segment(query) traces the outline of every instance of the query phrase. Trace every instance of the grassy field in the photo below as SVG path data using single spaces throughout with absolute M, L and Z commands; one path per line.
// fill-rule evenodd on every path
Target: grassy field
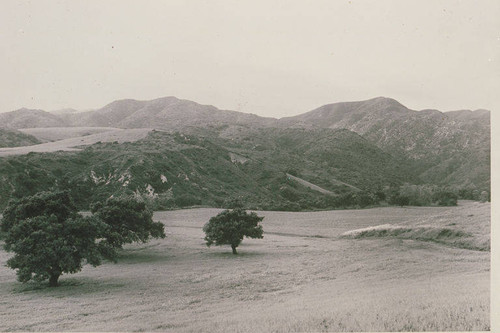
M 205 247 L 201 226 L 219 209 L 200 209 L 157 212 L 155 218 L 166 223 L 167 239 L 125 247 L 117 264 L 107 263 L 96 268 L 87 267 L 79 274 L 62 276 L 60 287 L 53 289 L 37 284 L 22 284 L 15 281 L 15 272 L 4 267 L 9 254 L 0 250 L 0 331 L 148 331 L 205 332 L 376 331 L 439 331 L 488 330 L 490 325 L 490 253 L 485 246 L 489 241 L 490 203 L 461 202 L 458 207 L 439 208 L 435 207 L 382 208 L 305 213 L 263 212 L 264 240 L 244 240 L 236 257 L 229 247 Z M 457 231 L 444 240 L 419 239 L 419 234 L 374 233 L 366 237 L 345 237 L 352 230 L 374 227 L 381 225 L 451 229 Z
M 23 133 L 31 135 L 43 142 L 57 141 L 72 138 L 102 133 L 116 130 L 116 128 L 110 127 L 50 127 L 46 128 L 30 128 L 18 129 Z
M 16 155 L 23 155 L 32 152 L 45 152 L 68 151 L 74 151 L 81 150 L 75 147 L 91 145 L 100 142 L 116 142 L 120 143 L 137 141 L 146 137 L 151 130 L 146 128 L 134 129 L 115 129 L 111 130 L 105 130 L 91 134 L 75 137 L 71 137 L 55 141 L 35 145 L 9 148 L 0 148 L 0 157 Z M 59 136 L 63 136 L 63 134 L 74 135 L 76 132 L 69 131 L 68 133 L 64 131 L 59 132 L 60 128 L 55 128 L 54 137 Z M 44 128 L 43 130 L 48 130 L 48 128 Z

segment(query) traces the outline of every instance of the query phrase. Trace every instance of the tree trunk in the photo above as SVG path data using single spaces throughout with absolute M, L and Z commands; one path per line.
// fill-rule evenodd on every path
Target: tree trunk
M 237 253 L 236 246 L 235 245 L 231 245 L 232 249 L 232 252 L 235 256 Z
M 58 280 L 60 276 L 60 273 L 58 272 L 52 272 L 51 274 L 50 272 L 49 285 L 51 287 L 57 287 L 58 285 Z

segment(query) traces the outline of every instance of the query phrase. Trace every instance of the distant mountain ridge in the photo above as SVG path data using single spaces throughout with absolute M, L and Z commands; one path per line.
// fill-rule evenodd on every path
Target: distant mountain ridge
M 417 111 L 409 109 L 394 99 L 383 97 L 379 97 L 364 101 L 335 103 L 325 105 L 311 111 L 296 116 L 280 118 L 264 117 L 253 114 L 227 110 L 222 110 L 210 105 L 204 105 L 170 96 L 147 101 L 142 101 L 131 99 L 118 100 L 110 103 L 100 109 L 80 112 L 71 108 L 49 112 L 41 110 L 24 108 L 0 114 L 0 127 L 13 128 L 80 126 L 131 128 L 157 127 L 163 129 L 171 129 L 177 126 L 184 127 L 192 127 L 219 124 L 231 124 L 250 125 L 258 127 L 299 127 L 306 124 L 324 128 L 345 128 L 353 130 L 358 133 L 363 134 L 373 127 L 371 123 L 384 121 L 388 118 L 401 119 L 410 116 L 418 118 L 437 118 L 442 117 L 457 121 L 485 121 L 489 123 L 490 111 L 481 109 L 475 111 L 463 110 L 443 112 L 432 109 Z
M 343 128 L 356 132 L 375 144 L 380 148 L 396 156 L 406 157 L 416 162 L 416 171 L 424 181 L 452 184 L 467 182 L 489 186 L 490 176 L 490 112 L 486 110 L 464 110 L 448 112 L 442 112 L 435 110 L 414 111 L 409 109 L 393 99 L 381 97 L 365 101 L 330 104 L 297 116 L 279 119 L 283 126 L 293 126 L 299 124 L 334 129 Z
M 9 112 L 0 113 L 0 128 L 6 128 L 15 129 L 37 127 L 63 127 L 69 125 L 59 116 L 42 110 L 22 108 L 17 110 Z
M 201 127 L 209 125 L 217 125 L 237 124 L 249 126 L 269 126 L 275 123 L 277 119 L 260 117 L 256 115 L 233 111 L 222 110 L 210 105 L 202 105 L 191 101 L 179 99 L 175 97 L 166 97 L 147 101 L 140 101 L 129 99 L 115 101 L 98 110 L 81 113 L 76 113 L 66 114 L 61 117 L 63 121 L 73 126 L 80 126 L 84 124 L 87 126 L 110 126 L 122 128 L 137 128 L 154 127 L 165 130 L 179 130 L 186 127 Z
M 170 96 L 147 101 L 128 99 L 115 101 L 97 110 L 82 112 L 75 112 L 71 109 L 56 114 L 38 110 L 22 109 L 0 114 L 0 126 L 15 129 L 33 127 L 54 127 L 77 126 L 131 128 L 154 128 L 171 132 L 182 132 L 194 134 L 203 137 L 220 138 L 239 141 L 248 140 L 253 136 L 260 135 L 259 129 L 300 129 L 318 134 L 317 129 L 345 129 L 358 134 L 402 163 L 411 163 L 413 172 L 424 182 L 455 185 L 460 184 L 469 184 L 483 188 L 489 188 L 490 178 L 490 112 L 482 109 L 474 111 L 464 110 L 446 112 L 430 109 L 415 111 L 408 108 L 394 99 L 383 97 L 378 97 L 364 101 L 344 102 L 324 105 L 311 111 L 295 116 L 278 119 L 261 117 L 257 115 L 219 109 L 210 105 L 204 105 Z

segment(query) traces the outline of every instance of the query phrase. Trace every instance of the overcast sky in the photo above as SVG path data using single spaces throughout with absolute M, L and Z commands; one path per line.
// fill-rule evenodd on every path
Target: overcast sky
M 174 96 L 222 108 L 276 117 L 300 114 L 327 103 L 367 99 L 379 96 L 393 97 L 412 109 L 436 108 L 442 110 L 487 108 L 493 111 L 500 109 L 500 1 L 404 1 L 400 0 L 304 1 L 185 1 L 11 1 L 1 0 L 0 5 L 0 111 L 9 111 L 23 107 L 53 110 L 69 107 L 80 109 L 99 108 L 116 99 L 130 98 L 144 100 L 167 96 Z

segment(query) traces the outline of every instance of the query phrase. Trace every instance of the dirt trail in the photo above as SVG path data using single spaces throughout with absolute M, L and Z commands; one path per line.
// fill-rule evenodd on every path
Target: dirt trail
M 302 185 L 307 187 L 311 189 L 325 194 L 329 194 L 334 195 L 335 193 L 331 191 L 321 188 L 321 187 L 307 181 L 298 177 L 292 175 L 288 173 L 285 174 L 288 178 L 296 181 Z M 334 179 L 330 181 L 337 183 L 339 185 L 343 185 L 348 187 L 356 191 L 360 191 L 362 190 L 358 188 L 349 184 Z

